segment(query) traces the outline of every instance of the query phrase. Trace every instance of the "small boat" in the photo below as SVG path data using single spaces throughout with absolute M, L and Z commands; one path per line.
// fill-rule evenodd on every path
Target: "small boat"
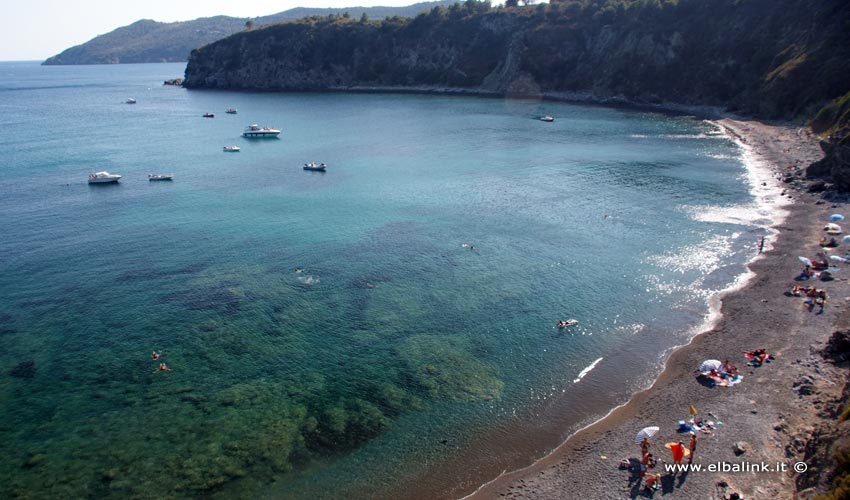
M 565 328 L 571 326 L 577 325 L 578 324 L 578 320 L 574 319 L 569 319 L 567 320 L 562 320 L 558 322 L 557 327 L 560 328 Z
M 237 114 L 238 110 L 235 108 L 227 108 L 226 111 L 227 114 Z
M 89 175 L 88 179 L 88 183 L 91 184 L 109 183 L 118 182 L 123 176 L 116 174 L 111 174 L 106 171 L 101 171 Z
M 303 168 L 304 170 L 313 171 L 318 171 L 325 172 L 326 170 L 327 165 L 324 163 L 309 162 L 311 163 L 305 163 Z
M 136 99 L 132 98 L 128 98 L 125 102 L 127 104 L 135 104 L 137 103 Z
M 208 118 L 214 118 L 215 115 L 212 113 L 205 113 L 204 112 L 203 117 Z
M 546 115 L 548 116 L 539 117 L 540 121 L 549 122 L 554 122 L 554 117 L 550 116 Z
M 231 146 L 224 146 L 223 149 L 224 152 L 238 152 L 240 151 L 240 147 L 233 145 Z
M 278 129 L 266 127 L 261 127 L 256 124 L 248 125 L 242 135 L 247 138 L 265 138 L 276 137 L 282 132 Z
M 149 181 L 169 181 L 173 180 L 173 174 L 148 174 Z

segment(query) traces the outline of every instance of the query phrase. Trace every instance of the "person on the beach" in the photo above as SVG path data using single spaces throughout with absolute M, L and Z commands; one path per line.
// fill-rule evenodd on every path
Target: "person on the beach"
M 656 473 L 646 475 L 644 482 L 644 488 L 652 490 L 660 488 L 660 483 L 661 475 Z
M 690 441 L 688 447 L 690 453 L 688 457 L 688 464 L 692 463 L 693 458 L 696 448 L 696 443 L 697 441 L 695 432 L 691 430 L 690 435 Z
M 640 445 L 642 456 L 644 456 L 649 453 L 650 445 L 650 443 L 647 437 L 644 437 L 642 441 L 641 440 Z
M 731 365 L 729 366 L 728 375 L 729 377 L 735 379 L 738 375 L 738 369 L 736 365 Z
M 648 452 L 643 454 L 641 461 L 640 473 L 640 477 L 644 477 L 648 468 L 652 467 L 654 464 L 654 460 L 652 454 Z
M 153 360 L 157 360 L 159 359 L 161 354 L 156 352 L 157 351 L 153 351 L 151 356 Z

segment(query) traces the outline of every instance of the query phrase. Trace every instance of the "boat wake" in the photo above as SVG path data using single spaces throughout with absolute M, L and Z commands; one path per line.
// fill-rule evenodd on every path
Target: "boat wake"
M 573 383 L 577 383 L 591 371 L 595 368 L 598 363 L 602 361 L 603 357 L 600 357 L 587 367 L 582 370 L 578 375 L 576 379 L 573 380 Z
M 320 279 L 319 278 L 315 276 L 310 275 L 308 276 L 302 276 L 297 278 L 297 280 L 303 284 L 308 285 L 312 285 L 320 283 Z

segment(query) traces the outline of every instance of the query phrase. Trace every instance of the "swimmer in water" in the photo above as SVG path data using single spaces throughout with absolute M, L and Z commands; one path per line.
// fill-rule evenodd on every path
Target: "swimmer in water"
M 163 362 L 161 362 L 159 366 L 159 371 L 171 371 L 171 369 L 167 367 L 165 363 Z
M 153 360 L 158 360 L 160 357 L 161 353 L 157 353 L 156 351 L 153 351 L 151 355 Z

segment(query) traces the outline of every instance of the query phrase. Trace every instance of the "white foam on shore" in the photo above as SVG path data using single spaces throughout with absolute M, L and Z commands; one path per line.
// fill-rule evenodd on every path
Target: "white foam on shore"
M 723 133 L 700 133 L 698 134 L 667 134 L 660 136 L 667 139 L 716 139 L 723 138 Z
M 720 135 L 734 142 L 741 151 L 741 157 L 745 171 L 741 178 L 747 182 L 754 202 L 746 205 L 749 217 L 743 218 L 742 206 L 725 209 L 695 210 L 692 215 L 697 220 L 712 222 L 743 223 L 762 228 L 767 232 L 763 250 L 767 251 L 773 248 L 772 241 L 779 233 L 777 227 L 783 223 L 789 214 L 788 207 L 792 202 L 782 195 L 783 188 L 774 170 L 766 159 L 755 151 L 745 140 L 729 128 L 715 121 L 704 120 L 717 128 Z M 740 274 L 725 288 L 707 296 L 708 311 L 703 322 L 696 325 L 688 331 L 686 344 L 673 346 L 665 351 L 663 358 L 668 359 L 670 354 L 676 350 L 689 344 L 699 335 L 715 328 L 722 316 L 721 311 L 722 301 L 725 296 L 745 288 L 755 276 L 749 265 L 762 258 L 764 254 L 754 251 L 752 256 L 746 263 L 746 271 Z M 753 211 L 759 214 L 757 218 L 752 217 Z
M 578 375 L 576 379 L 573 380 L 573 383 L 578 383 L 585 376 L 597 366 L 597 364 L 603 360 L 603 357 L 600 357 L 587 367 L 582 370 Z

